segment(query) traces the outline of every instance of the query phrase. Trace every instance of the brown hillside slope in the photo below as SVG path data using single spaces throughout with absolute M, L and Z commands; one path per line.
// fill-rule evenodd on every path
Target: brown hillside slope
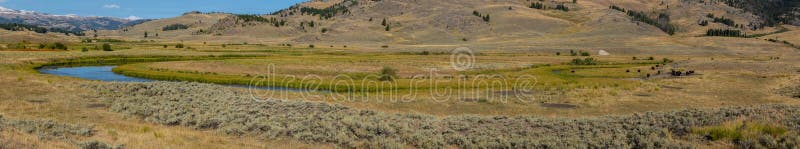
M 553 51 L 567 49 L 614 49 L 618 52 L 638 52 L 654 50 L 682 50 L 696 48 L 700 46 L 702 50 L 711 50 L 700 45 L 682 45 L 673 41 L 703 35 L 709 29 L 721 28 L 741 30 L 748 34 L 770 33 L 778 29 L 768 28 L 753 30 L 748 27 L 752 24 L 759 24 L 761 20 L 756 15 L 728 6 L 723 3 L 692 0 L 628 0 L 621 1 L 601 0 L 579 0 L 575 3 L 566 0 L 548 1 L 540 2 L 551 9 L 544 10 L 529 8 L 531 3 L 540 1 L 516 0 L 388 0 L 381 1 L 363 0 L 339 0 L 337 1 L 314 1 L 300 4 L 276 13 L 262 16 L 260 21 L 227 14 L 188 14 L 180 17 L 151 21 L 122 30 L 100 32 L 100 36 L 114 38 L 142 40 L 145 31 L 159 33 L 160 37 L 149 37 L 148 40 L 185 41 L 198 41 L 216 43 L 240 43 L 244 42 L 276 44 L 281 43 L 330 45 L 380 49 L 384 45 L 390 45 L 391 49 L 415 49 L 469 46 L 479 49 L 498 50 L 526 50 Z M 623 12 L 609 9 L 612 4 L 629 10 L 641 11 L 656 19 L 660 13 L 669 15 L 669 23 L 677 27 L 676 34 L 671 36 L 655 26 L 634 20 Z M 160 31 L 164 26 L 175 23 L 192 24 L 190 29 L 175 31 Z M 733 26 L 712 22 L 713 18 L 706 17 L 709 13 L 735 21 Z M 569 7 L 569 12 L 553 9 L 558 5 Z M 710 22 L 706 27 L 697 24 L 704 20 Z M 306 10 L 316 10 L 322 14 Z

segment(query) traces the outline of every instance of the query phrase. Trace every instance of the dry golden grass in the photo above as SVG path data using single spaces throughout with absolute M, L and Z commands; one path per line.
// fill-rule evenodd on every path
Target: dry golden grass
M 442 103 L 432 101 L 430 97 L 422 96 L 411 102 L 394 102 L 382 100 L 374 95 L 361 98 L 368 100 L 345 101 L 328 98 L 302 98 L 296 93 L 289 94 L 289 99 L 333 102 L 362 109 L 371 109 L 396 113 L 405 113 L 409 112 L 442 115 L 478 114 L 483 115 L 535 115 L 547 117 L 581 117 L 649 111 L 659 111 L 691 107 L 708 107 L 773 103 L 797 104 L 796 100 L 772 94 L 770 88 L 773 83 L 783 82 L 791 76 L 791 70 L 776 70 L 771 68 L 791 68 L 784 65 L 795 63 L 793 59 L 788 57 L 781 60 L 764 61 L 760 58 L 725 58 L 719 57 L 712 61 L 707 58 L 691 58 L 694 60 L 680 60 L 676 67 L 699 70 L 701 75 L 689 77 L 643 81 L 645 88 L 636 88 L 629 90 L 609 88 L 585 88 L 564 94 L 559 98 L 546 100 L 547 103 L 564 103 L 580 105 L 578 109 L 563 109 L 542 107 L 538 104 L 529 104 L 518 102 L 502 102 L 489 100 L 485 102 L 465 101 L 457 99 Z M 283 146 L 290 148 L 317 148 L 320 144 L 307 144 L 291 140 L 264 140 L 226 136 L 215 132 L 200 131 L 187 128 L 158 126 L 141 120 L 106 111 L 103 107 L 88 106 L 98 101 L 87 101 L 82 96 L 92 94 L 81 90 L 76 85 L 86 81 L 70 78 L 33 74 L 29 71 L 4 67 L 0 83 L 9 85 L 0 90 L 0 96 L 4 97 L 0 105 L 0 111 L 8 117 L 32 119 L 53 119 L 61 122 L 81 124 L 94 124 L 99 133 L 85 140 L 97 140 L 111 144 L 125 144 L 130 147 L 160 147 L 189 148 L 221 147 L 256 148 Z M 44 146 L 53 145 L 49 142 L 39 142 Z M 69 54 L 68 52 L 52 53 L 52 55 Z M 180 52 L 174 53 L 168 51 L 164 53 L 183 54 Z M 619 56 L 619 60 L 630 58 Z M 62 143 L 68 146 L 72 144 Z
M 159 148 L 164 147 L 187 148 L 222 148 L 226 147 L 247 148 L 263 148 L 269 146 L 288 146 L 304 148 L 305 144 L 288 140 L 262 140 L 244 137 L 233 137 L 207 131 L 200 131 L 187 128 L 160 126 L 146 123 L 136 118 L 129 118 L 119 114 L 106 111 L 102 104 L 99 108 L 94 101 L 85 101 L 83 95 L 88 94 L 84 91 L 76 90 L 77 86 L 73 83 L 74 79 L 67 81 L 57 81 L 53 78 L 26 77 L 21 80 L 5 77 L 0 80 L 1 83 L 17 87 L 12 90 L 4 90 L 0 94 L 4 99 L 0 108 L 4 115 L 11 117 L 33 119 L 53 119 L 59 122 L 93 125 L 98 132 L 93 136 L 85 140 L 96 140 L 111 144 L 122 144 L 139 148 Z M 35 139 L 27 138 L 32 143 L 36 143 Z M 72 146 L 67 143 L 61 143 L 65 146 Z
M 655 76 L 650 79 L 607 79 L 603 77 L 633 78 L 642 77 L 647 73 L 655 74 L 650 65 L 584 69 L 578 69 L 575 74 L 566 74 L 588 77 L 572 83 L 559 82 L 559 76 L 550 74 L 552 69 L 545 69 L 541 72 L 533 71 L 523 71 L 519 73 L 508 73 L 501 70 L 537 64 L 559 64 L 575 57 L 563 56 L 528 56 L 520 54 L 489 54 L 478 57 L 478 66 L 497 66 L 487 69 L 488 73 L 498 73 L 510 76 L 522 74 L 532 74 L 540 80 L 533 102 L 521 101 L 511 97 L 484 94 L 491 92 L 487 89 L 471 90 L 460 93 L 454 93 L 445 101 L 430 95 L 431 90 L 421 89 L 414 98 L 399 101 L 398 95 L 414 94 L 408 91 L 357 94 L 351 97 L 355 100 L 343 100 L 338 94 L 314 93 L 319 96 L 302 96 L 302 93 L 287 93 L 282 99 L 306 100 L 331 102 L 366 109 L 376 109 L 392 112 L 416 112 L 437 115 L 479 114 L 486 115 L 533 115 L 556 116 L 577 116 L 619 114 L 657 110 L 668 110 L 677 108 L 727 106 L 772 103 L 797 103 L 797 101 L 773 94 L 774 83 L 789 80 L 793 76 L 792 65 L 796 60 L 788 56 L 778 60 L 770 60 L 766 57 L 738 57 L 724 56 L 710 57 L 670 56 L 676 63 L 658 69 L 665 74 L 671 69 L 684 71 L 691 70 L 699 71 L 698 75 L 685 77 Z M 253 59 L 165 62 L 134 65 L 145 69 L 149 67 L 170 70 L 179 70 L 187 72 L 213 72 L 222 75 L 232 75 L 242 77 L 249 73 L 255 76 L 265 70 L 269 64 L 275 64 L 277 74 L 297 75 L 301 77 L 310 74 L 337 74 L 358 72 L 363 73 L 376 73 L 384 65 L 396 66 L 404 76 L 408 76 L 406 70 L 419 71 L 419 67 L 437 66 L 446 67 L 447 60 L 444 56 L 394 55 L 325 55 L 273 56 L 266 59 Z M 578 109 L 564 109 L 543 107 L 541 103 L 556 103 L 578 105 Z M 622 62 L 631 62 L 631 56 L 596 57 L 601 61 Z M 262 91 L 276 95 L 283 95 L 276 91 Z M 363 59 L 381 59 L 376 61 L 367 61 Z M 215 76 L 210 73 L 202 76 Z M 641 60 L 647 57 L 638 56 Z
M 74 148 L 75 145 L 65 141 L 53 140 L 41 140 L 35 135 L 30 134 L 21 132 L 17 130 L 5 128 L 4 130 L 0 131 L 0 148 L 7 149 L 24 149 L 31 148 L 29 149 L 38 148 Z
M 316 144 L 310 145 L 290 140 L 263 140 L 245 137 L 233 137 L 209 131 L 200 131 L 186 128 L 161 126 L 147 123 L 139 119 L 106 111 L 104 105 L 86 99 L 94 93 L 79 89 L 79 82 L 89 82 L 80 79 L 59 77 L 38 74 L 24 67 L 17 67 L 24 61 L 52 57 L 71 57 L 90 54 L 75 52 L 56 52 L 34 53 L 38 56 L 32 56 L 24 52 L 3 52 L 2 56 L 14 61 L 14 63 L 4 62 L 0 72 L 0 83 L 5 85 L 0 91 L 0 113 L 8 118 L 25 119 L 49 119 L 64 123 L 94 125 L 97 132 L 94 136 L 82 139 L 82 141 L 96 140 L 114 145 L 124 144 L 129 147 L 144 148 L 224 148 L 228 147 L 241 148 L 289 147 L 308 148 L 314 148 L 328 146 L 324 144 Z M 8 134 L 12 137 L 19 139 L 23 146 L 36 145 L 36 148 L 43 147 L 70 148 L 75 146 L 75 144 L 64 142 L 41 142 L 37 139 L 33 139 L 28 135 L 3 131 L 4 135 Z M 135 50 L 105 53 L 91 53 L 91 55 L 114 55 L 123 53 L 142 53 Z M 163 55 L 183 55 L 178 52 L 164 51 Z

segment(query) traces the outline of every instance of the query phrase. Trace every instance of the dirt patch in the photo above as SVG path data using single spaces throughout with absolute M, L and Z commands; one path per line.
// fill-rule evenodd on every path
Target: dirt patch
M 34 103 L 46 103 L 49 101 L 45 100 L 41 100 L 37 99 L 38 100 L 26 100 L 27 102 Z
M 525 95 L 529 95 L 533 93 L 531 91 L 515 90 L 507 90 L 505 91 L 496 91 L 493 93 L 497 96 L 510 96 Z
M 661 85 L 662 88 L 668 89 L 672 89 L 679 90 L 684 89 L 681 87 L 669 86 L 665 85 Z
M 94 104 L 89 104 L 85 106 L 88 108 L 103 108 L 107 106 L 108 105 L 104 104 L 92 103 Z
M 462 98 L 461 101 L 466 102 L 485 102 L 488 100 L 477 98 Z

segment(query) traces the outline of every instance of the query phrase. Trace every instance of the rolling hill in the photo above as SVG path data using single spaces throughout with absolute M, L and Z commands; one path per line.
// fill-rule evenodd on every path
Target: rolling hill
M 421 49 L 433 47 L 469 45 L 484 49 L 535 49 L 554 50 L 579 47 L 592 47 L 600 49 L 615 49 L 619 52 L 643 51 L 642 46 L 656 49 L 677 37 L 690 37 L 704 36 L 709 29 L 739 30 L 745 34 L 767 34 L 779 31 L 782 23 L 788 26 L 796 25 L 796 18 L 776 24 L 773 18 L 759 10 L 771 8 L 773 1 L 749 1 L 741 3 L 763 3 L 765 7 L 742 7 L 732 2 L 712 0 L 629 0 L 622 1 L 600 0 L 566 0 L 546 1 L 512 0 L 387 0 L 380 1 L 365 0 L 327 0 L 302 3 L 268 15 L 243 15 L 216 13 L 188 13 L 180 17 L 157 20 L 117 30 L 102 31 L 97 34 L 102 37 L 138 40 L 197 41 L 217 43 L 282 43 L 336 45 L 358 45 L 375 48 L 387 45 Z M 173 30 L 163 30 L 166 26 L 174 24 L 187 25 L 187 29 Z M 781 13 L 769 13 L 786 15 L 796 14 L 795 9 L 782 9 Z M 794 8 L 796 5 L 781 5 L 781 8 Z M 145 39 L 145 31 L 150 35 Z

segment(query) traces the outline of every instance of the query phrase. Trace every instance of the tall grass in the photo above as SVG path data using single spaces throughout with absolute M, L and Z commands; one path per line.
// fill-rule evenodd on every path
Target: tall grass
M 739 121 L 735 122 L 731 122 L 716 126 L 698 127 L 691 132 L 709 137 L 712 140 L 735 140 L 756 139 L 763 135 L 767 135 L 775 137 L 780 136 L 788 132 L 787 128 L 777 125 L 768 123 L 760 122 L 743 122 Z
M 386 78 L 385 72 L 349 72 L 340 74 L 350 77 L 341 78 L 330 74 L 337 74 L 336 70 L 325 70 L 313 71 L 305 70 L 287 71 L 288 74 L 270 74 L 270 76 L 261 76 L 254 74 L 233 72 L 223 73 L 218 73 L 212 69 L 202 70 L 180 70 L 169 67 L 163 68 L 161 63 L 157 65 L 144 63 L 124 65 L 114 68 L 113 72 L 125 75 L 159 80 L 176 81 L 187 81 L 209 83 L 293 88 L 302 89 L 312 87 L 316 89 L 337 92 L 379 92 L 416 89 L 417 90 L 440 89 L 452 88 L 457 89 L 478 89 L 493 88 L 511 90 L 524 81 L 535 81 L 540 84 L 546 84 L 550 86 L 537 85 L 529 87 L 538 88 L 558 88 L 571 89 L 591 87 L 620 87 L 631 88 L 637 86 L 637 82 L 625 79 L 644 77 L 644 74 L 634 73 L 622 73 L 615 69 L 606 68 L 618 68 L 637 67 L 651 65 L 651 62 L 641 62 L 633 64 L 617 64 L 587 65 L 583 66 L 575 65 L 546 65 L 538 67 L 487 69 L 472 70 L 455 74 L 447 74 L 439 76 L 426 76 L 422 78 L 401 78 L 395 73 L 403 70 L 394 69 L 395 75 L 390 79 Z M 322 77 L 320 81 L 312 82 L 305 82 L 297 78 L 304 78 L 305 74 L 322 74 L 331 77 Z M 568 71 L 572 69 L 581 69 L 580 73 L 570 74 L 560 73 L 556 71 Z M 225 65 L 239 64 L 242 62 L 216 61 Z M 497 80 L 504 84 L 486 83 L 479 82 L 496 82 Z M 255 65 L 251 63 L 243 63 L 243 65 Z M 351 81 L 353 82 L 343 83 L 338 81 Z M 207 64 L 217 64 L 212 61 Z M 525 76 L 535 76 L 526 78 Z

